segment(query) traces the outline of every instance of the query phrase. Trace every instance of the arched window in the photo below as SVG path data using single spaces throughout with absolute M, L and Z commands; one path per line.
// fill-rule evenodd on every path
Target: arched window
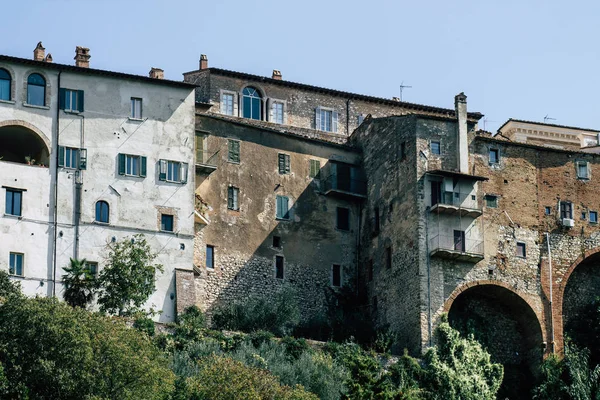
M 251 87 L 246 87 L 243 91 L 243 101 L 242 105 L 243 111 L 242 117 L 247 118 L 258 120 L 262 120 L 261 106 L 262 108 L 262 99 L 260 94 L 255 88 Z
M 41 106 L 45 106 L 46 81 L 40 74 L 34 73 L 29 75 L 27 83 L 27 104 Z
M 11 77 L 7 70 L 3 69 L 0 69 L 0 100 L 10 101 L 11 97 Z
M 96 215 L 95 220 L 96 222 L 109 223 L 109 206 L 107 202 L 105 201 L 97 201 L 96 206 Z

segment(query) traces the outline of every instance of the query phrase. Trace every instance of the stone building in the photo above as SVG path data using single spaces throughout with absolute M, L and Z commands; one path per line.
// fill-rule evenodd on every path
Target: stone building
M 138 233 L 144 234 L 165 270 L 157 275 L 157 289 L 146 305 L 162 313 L 156 319 L 165 322 L 172 321 L 175 315 L 176 288 L 175 269 L 192 275 L 194 225 L 193 214 L 194 170 L 188 171 L 194 152 L 194 85 L 162 79 L 162 71 L 154 68 L 147 77 L 89 68 L 90 49 L 77 47 L 74 66 L 53 63 L 40 42 L 34 52 L 34 60 L 0 55 L 0 182 L 3 202 L 0 220 L 0 266 L 19 282 L 27 295 L 62 296 L 61 278 L 70 258 L 86 259 L 93 272 L 102 269 L 107 252 L 107 244 Z
M 594 147 L 600 145 L 600 131 L 575 127 L 513 119 L 510 119 L 499 128 L 498 133 L 500 136 L 512 141 L 562 149 L 579 150 L 583 148 Z

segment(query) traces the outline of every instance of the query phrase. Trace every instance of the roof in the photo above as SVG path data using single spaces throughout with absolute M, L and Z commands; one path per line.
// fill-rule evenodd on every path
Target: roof
M 510 140 L 498 139 L 496 137 L 476 136 L 475 135 L 475 139 L 499 144 L 517 146 L 534 149 L 535 150 L 540 150 L 556 152 L 572 154 L 596 155 L 596 154 L 583 151 L 583 149 L 587 149 L 589 147 L 585 147 L 580 150 L 563 149 L 541 145 L 511 141 Z
M 551 124 L 543 122 L 539 122 L 523 120 L 510 118 L 499 128 L 498 127 L 498 131 L 501 131 L 504 126 L 511 122 L 514 122 L 530 124 L 540 125 L 552 127 L 569 129 L 576 130 L 592 132 L 598 133 L 600 130 L 597 130 L 577 127 L 554 124 Z
M 70 65 L 56 63 L 52 63 L 30 59 L 26 59 L 12 56 L 0 55 L 0 62 L 8 62 L 29 65 L 39 68 L 48 69 L 99 76 L 104 76 L 131 80 L 154 84 L 191 89 L 195 89 L 196 85 L 186 82 L 152 78 L 145 76 L 130 74 L 119 72 L 81 67 Z
M 433 171 L 428 171 L 426 172 L 427 174 L 438 175 L 447 177 L 468 179 L 478 181 L 485 181 L 489 180 L 489 178 L 481 176 L 474 175 L 457 172 L 453 171 L 443 170 L 431 170 Z
M 197 116 L 203 116 L 214 119 L 229 122 L 238 125 L 261 129 L 275 133 L 291 136 L 305 140 L 342 148 L 352 151 L 359 151 L 348 142 L 349 137 L 344 135 L 329 133 L 325 133 L 316 130 L 272 123 L 273 122 L 262 121 L 213 113 L 203 113 L 196 113 Z
M 274 79 L 267 77 L 246 73 L 211 67 L 204 70 L 198 70 L 186 72 L 183 75 L 206 71 L 213 73 L 250 80 L 264 82 L 276 85 L 322 93 L 345 98 L 377 103 L 425 112 L 431 112 L 455 116 L 455 110 L 406 102 L 354 93 L 321 87 L 284 80 Z M 468 112 L 468 119 L 478 120 L 482 118 L 483 114 L 476 112 Z

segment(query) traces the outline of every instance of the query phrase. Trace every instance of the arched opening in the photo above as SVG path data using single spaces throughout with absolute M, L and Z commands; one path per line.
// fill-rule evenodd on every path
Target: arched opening
M 10 73 L 6 69 L 0 68 L 0 100 L 9 101 L 11 100 L 11 87 L 12 81 Z
M 0 126 L 0 160 L 5 161 L 27 164 L 32 164 L 49 166 L 49 150 L 44 142 L 37 133 L 23 126 L 17 125 Z
M 242 117 L 247 118 L 258 120 L 262 120 L 262 97 L 259 91 L 252 87 L 247 87 L 243 89 L 242 96 Z
M 109 223 L 109 206 L 107 202 L 102 200 L 96 202 L 96 207 L 95 218 L 96 222 Z
M 448 316 L 451 326 L 466 335 L 470 334 L 487 349 L 491 356 L 493 362 L 501 363 L 504 367 L 504 380 L 497 398 L 524 399 L 530 399 L 536 373 L 543 358 L 543 337 L 541 328 L 536 314 L 525 300 L 511 290 L 501 286 L 490 284 L 473 286 L 459 294 L 452 304 Z
M 600 329 L 600 324 L 599 320 L 600 314 L 600 253 L 595 253 L 586 258 L 574 268 L 568 278 L 564 291 L 562 309 L 564 333 L 565 337 L 572 339 L 575 344 L 581 347 L 590 349 L 592 365 L 600 363 L 600 344 L 597 339 Z
M 46 83 L 46 79 L 39 74 L 35 73 L 29 75 L 27 82 L 27 103 L 31 105 L 45 106 Z

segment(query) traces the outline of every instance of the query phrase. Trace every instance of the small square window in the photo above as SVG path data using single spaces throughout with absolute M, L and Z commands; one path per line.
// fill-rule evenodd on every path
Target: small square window
M 214 246 L 210 245 L 206 245 L 206 257 L 205 264 L 206 268 L 213 269 L 214 269 Z
M 118 169 L 119 175 L 139 177 L 146 177 L 146 165 L 147 161 L 146 157 L 136 155 L 124 154 L 120 153 L 118 156 Z
M 341 265 L 337 264 L 333 264 L 332 269 L 332 286 L 336 287 L 340 287 L 341 285 Z
M 497 208 L 498 206 L 498 200 L 497 196 L 493 195 L 486 195 L 485 197 L 486 207 L 491 208 Z
M 136 119 L 142 119 L 142 99 L 140 98 L 136 98 L 132 97 L 131 100 L 131 118 Z
M 238 202 L 239 194 L 239 188 L 231 186 L 229 186 L 228 189 L 228 209 L 236 211 L 239 211 L 239 200 Z
M 284 257 L 282 256 L 276 256 L 275 263 L 275 277 L 278 279 L 284 279 Z
M 497 149 L 490 149 L 489 152 L 489 164 L 491 165 L 500 163 L 499 162 L 499 150 Z
M 8 189 L 7 187 L 6 192 L 6 199 L 5 212 L 7 215 L 20 216 L 22 215 L 22 190 Z
M 159 180 L 168 182 L 181 183 L 185 184 L 187 181 L 188 168 L 188 164 L 176 161 L 164 160 L 159 160 Z
M 316 110 L 316 117 L 315 128 L 318 130 L 330 132 L 337 132 L 338 118 L 338 113 L 332 110 L 323 109 L 319 106 Z
M 172 215 L 165 214 L 161 214 L 161 230 L 164 231 L 173 232 L 174 228 L 174 216 Z
M 11 252 L 9 255 L 9 275 L 23 276 L 23 270 L 24 254 L 20 253 L 15 253 Z
M 64 89 L 60 89 L 59 97 L 59 107 L 65 111 L 70 112 L 83 112 L 83 96 L 84 92 L 79 90 Z
M 337 207 L 337 216 L 336 221 L 337 219 L 336 225 L 337 229 L 344 230 L 346 231 L 349 230 L 350 224 L 350 212 L 349 208 Z
M 287 154 L 278 153 L 278 168 L 279 174 L 290 174 L 290 156 Z
M 228 140 L 228 161 L 231 162 L 236 163 L 240 163 L 240 142 L 236 140 L 230 140 L 232 139 Z
M 526 258 L 526 244 L 522 242 L 517 242 L 516 247 L 516 253 L 517 257 Z
M 85 169 L 86 150 L 82 149 L 67 147 L 59 146 L 59 166 L 66 168 L 75 169 L 79 168 L 81 169 Z
M 275 248 L 281 248 L 281 237 L 279 236 L 275 236 L 275 234 L 272 238 L 272 246 Z
M 545 215 L 551 215 L 551 207 L 547 206 L 546 205 L 544 209 L 545 211 Z
M 567 201 L 561 201 L 560 204 L 560 215 L 561 219 L 571 219 L 573 218 L 573 214 L 572 203 Z
M 589 179 L 589 167 L 587 162 L 583 161 L 579 161 L 577 162 L 576 163 L 577 171 L 577 175 L 578 179 Z
M 598 223 L 598 212 L 596 211 L 589 211 L 589 222 L 592 223 Z
M 433 154 L 440 155 L 441 153 L 441 146 L 439 141 L 431 141 L 430 145 L 431 153 Z

